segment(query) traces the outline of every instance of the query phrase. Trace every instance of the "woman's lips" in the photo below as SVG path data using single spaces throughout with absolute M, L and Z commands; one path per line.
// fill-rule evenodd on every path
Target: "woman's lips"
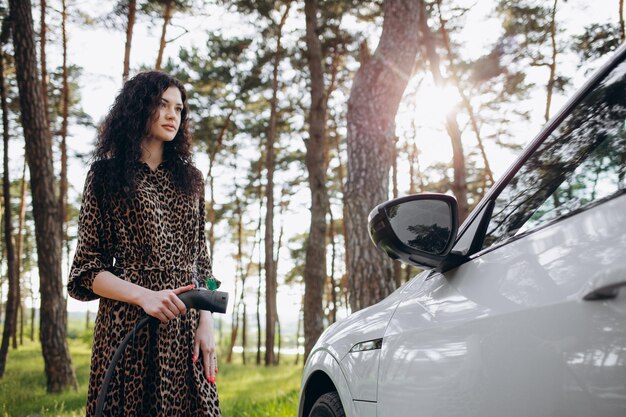
M 162 125 L 165 129 L 173 131 L 177 130 L 176 129 L 174 126 L 170 125 Z

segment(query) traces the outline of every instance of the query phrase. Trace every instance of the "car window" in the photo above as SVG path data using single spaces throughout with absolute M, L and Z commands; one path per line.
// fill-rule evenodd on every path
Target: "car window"
M 626 166 L 626 63 L 621 63 L 612 71 L 580 102 L 529 158 L 497 197 L 483 246 L 488 247 L 589 206 L 593 202 L 619 194 L 625 189 Z

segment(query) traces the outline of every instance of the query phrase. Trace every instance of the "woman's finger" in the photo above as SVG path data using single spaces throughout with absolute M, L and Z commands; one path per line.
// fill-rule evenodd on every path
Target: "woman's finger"
M 194 288 L 195 286 L 195 284 L 191 284 L 189 285 L 188 285 L 174 289 L 173 292 L 176 294 L 180 294 L 184 292 L 188 291 Z
M 181 313 L 179 309 L 173 299 L 178 297 L 175 295 L 171 295 L 172 299 L 168 298 L 163 301 L 163 305 L 165 309 L 166 309 L 174 315 L 174 317 L 178 316 Z
M 177 297 L 179 296 L 174 295 L 172 301 L 174 304 L 179 313 L 185 315 L 186 313 L 186 307 L 184 303 Z
M 215 376 L 216 356 L 216 352 L 214 348 L 209 347 L 204 349 L 203 350 L 203 355 L 208 358 L 208 362 L 209 366 L 207 367 L 206 372 L 208 373 L 208 377 L 211 382 L 215 383 Z
M 211 363 L 211 359 L 210 355 L 207 354 L 206 350 L 203 349 L 202 354 L 204 366 L 204 374 L 206 378 L 209 382 L 214 383 L 214 382 L 211 377 L 210 370 Z
M 216 377 L 217 361 L 217 355 L 215 351 L 213 351 L 213 352 L 211 355 L 211 366 L 210 373 L 212 377 L 214 382 L 215 382 Z
M 173 313 L 169 308 L 165 307 L 161 309 L 161 313 L 166 316 L 168 321 L 176 318 L 176 314 Z
M 199 349 L 200 351 L 199 342 L 197 339 L 194 341 L 193 356 L 193 363 L 196 363 L 198 359 L 199 355 Z
M 161 321 L 163 323 L 167 323 L 168 321 L 167 317 L 164 314 L 159 312 L 154 316 Z

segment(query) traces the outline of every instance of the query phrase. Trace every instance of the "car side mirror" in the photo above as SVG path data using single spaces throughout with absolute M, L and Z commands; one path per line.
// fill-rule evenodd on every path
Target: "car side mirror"
M 444 194 L 424 193 L 397 198 L 378 205 L 370 213 L 368 219 L 370 237 L 376 246 L 393 259 L 425 269 L 433 269 L 439 267 L 452 249 L 458 230 L 458 206 L 455 198 Z

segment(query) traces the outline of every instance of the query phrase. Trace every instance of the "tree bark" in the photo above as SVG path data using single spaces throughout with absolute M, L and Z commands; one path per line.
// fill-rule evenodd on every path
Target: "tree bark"
M 124 56 L 123 73 L 123 82 L 127 81 L 129 76 L 130 56 L 131 49 L 132 43 L 133 30 L 135 21 L 136 9 L 136 0 L 129 0 L 128 7 L 128 16 L 126 32 L 125 52 Z
M 160 71 L 161 67 L 163 55 L 166 42 L 165 40 L 167 27 L 168 26 L 172 16 L 174 7 L 172 0 L 165 1 L 164 19 L 160 41 L 158 54 L 155 66 L 155 70 Z
M 305 161 L 308 172 L 308 181 L 311 194 L 311 218 L 305 257 L 304 276 L 305 291 L 304 296 L 304 328 L 305 348 L 304 357 L 305 361 L 323 330 L 323 304 L 324 284 L 326 280 L 326 237 L 327 231 L 326 214 L 329 210 L 329 202 L 326 181 L 327 174 L 328 146 L 326 138 L 326 125 L 327 101 L 325 91 L 324 78 L 323 54 L 320 40 L 317 32 L 318 28 L 317 19 L 318 4 L 317 0 L 305 0 L 307 60 L 311 79 L 311 100 L 309 114 L 309 138 L 305 141 L 306 147 L 306 154 Z
M 266 154 L 266 159 L 265 163 L 267 179 L 265 194 L 266 198 L 265 239 L 265 265 L 266 287 L 266 309 L 265 366 L 275 365 L 274 345 L 275 337 L 275 325 L 277 318 L 277 307 L 276 303 L 277 287 L 276 267 L 274 261 L 273 222 L 274 198 L 273 194 L 274 190 L 274 176 L 275 156 L 274 143 L 276 139 L 276 129 L 278 113 L 277 102 L 277 95 L 279 86 L 278 73 L 278 67 L 281 60 L 281 52 L 282 31 L 290 9 L 291 3 L 287 3 L 277 28 L 276 49 L 273 62 L 272 95 L 270 106 L 270 118 L 267 137 Z
M 9 145 L 9 121 L 8 114 L 7 93 L 5 88 L 4 69 L 3 43 L 0 43 L 0 98 L 2 114 L 3 136 L 3 163 L 4 167 L 3 178 L 4 231 L 5 250 L 7 255 L 8 274 L 8 292 L 2 341 L 0 345 L 0 378 L 4 375 L 5 368 L 9 345 L 11 338 L 13 335 L 14 349 L 17 342 L 15 336 L 19 303 L 18 276 L 16 268 L 17 264 L 12 232 L 9 166 L 9 159 L 8 155 Z
M 47 43 L 46 34 L 47 30 L 46 15 L 46 11 L 47 5 L 46 0 L 40 0 L 40 57 L 41 79 L 43 99 L 47 130 L 48 139 L 51 145 L 52 138 L 49 129 L 50 119 L 49 121 L 48 88 L 49 79 L 47 71 L 47 60 L 46 47 Z
M 46 134 L 48 130 L 43 103 L 43 97 L 37 72 L 33 26 L 30 0 L 10 0 L 16 68 L 21 111 L 21 118 L 26 144 L 26 154 L 30 171 L 31 185 L 40 281 L 41 307 L 40 336 L 47 380 L 47 392 L 59 392 L 66 387 L 77 385 L 66 340 L 67 317 L 61 275 L 61 251 L 59 213 L 59 206 L 54 194 L 54 177 L 52 165 L 52 150 Z
M 395 286 L 392 276 L 391 260 L 383 254 L 371 243 L 367 229 L 368 214 L 374 207 L 388 199 L 389 180 L 395 125 L 394 121 L 400 101 L 409 79 L 415 61 L 418 45 L 419 4 L 423 1 L 407 0 L 385 0 L 383 6 L 384 16 L 383 29 L 379 44 L 374 54 L 363 62 L 355 76 L 348 104 L 347 122 L 348 162 L 348 174 L 345 199 L 346 203 L 347 259 L 349 279 L 350 304 L 353 312 L 378 302 L 391 293 Z

